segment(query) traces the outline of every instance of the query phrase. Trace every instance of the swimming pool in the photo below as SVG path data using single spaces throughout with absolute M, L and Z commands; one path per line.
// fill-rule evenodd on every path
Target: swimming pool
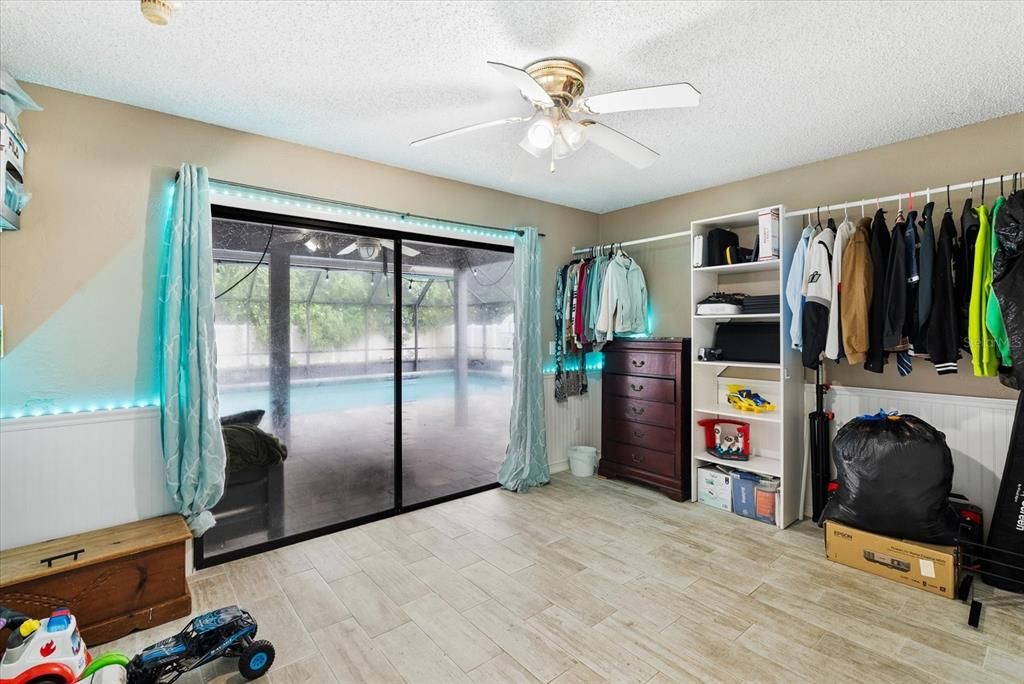
M 394 385 L 391 379 L 366 380 L 292 384 L 289 405 L 291 415 L 338 411 L 369 406 L 381 406 L 394 404 Z M 441 399 L 453 396 L 455 383 L 454 372 L 405 377 L 402 389 L 404 403 L 433 399 Z M 221 416 L 248 410 L 261 409 L 269 412 L 270 404 L 269 387 L 247 387 L 243 388 L 222 388 L 219 393 Z M 511 392 L 511 379 L 488 374 L 469 373 L 469 394 L 477 396 L 483 394 Z

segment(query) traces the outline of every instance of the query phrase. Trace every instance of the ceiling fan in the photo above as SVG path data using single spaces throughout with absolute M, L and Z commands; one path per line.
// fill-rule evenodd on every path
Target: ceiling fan
M 357 237 L 354 241 L 345 247 L 337 253 L 338 256 L 347 255 L 357 251 L 361 259 L 368 260 L 373 259 L 380 255 L 382 247 L 394 251 L 394 242 L 390 240 L 368 237 Z M 413 257 L 418 256 L 421 252 L 409 246 L 403 245 L 401 249 L 403 255 Z
M 567 157 L 590 141 L 638 168 L 647 168 L 658 158 L 658 153 L 617 130 L 588 118 L 593 115 L 630 111 L 698 106 L 701 94 L 689 83 L 677 83 L 619 91 L 582 98 L 585 86 L 583 69 L 571 60 L 551 59 L 537 62 L 523 69 L 497 62 L 487 62 L 491 67 L 518 87 L 522 95 L 535 109 L 530 116 L 509 117 L 459 128 L 411 142 L 411 146 L 416 147 L 485 128 L 527 122 L 531 122 L 519 146 L 537 158 L 551 155 L 550 171 L 555 171 L 555 160 Z M 578 114 L 585 117 L 577 121 L 573 116 Z

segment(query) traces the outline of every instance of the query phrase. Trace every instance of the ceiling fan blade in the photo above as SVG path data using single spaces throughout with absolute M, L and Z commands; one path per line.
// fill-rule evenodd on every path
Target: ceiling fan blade
M 553 107 L 555 103 L 541 85 L 524 70 L 519 68 L 498 62 L 488 61 L 487 63 L 494 69 L 515 84 L 525 98 L 537 105 L 548 107 Z
M 415 257 L 420 255 L 420 251 L 408 246 L 403 245 L 401 250 L 403 255 L 411 257 Z
M 661 155 L 635 140 L 614 129 L 599 123 L 591 121 L 583 121 L 582 124 L 587 127 L 587 140 L 601 147 L 638 168 L 647 168 Z
M 452 130 L 410 142 L 410 147 L 416 147 L 453 137 L 474 131 L 497 126 L 522 122 L 527 120 L 531 117 L 510 117 L 502 119 L 480 123 L 458 128 Z
M 349 254 L 355 251 L 359 246 L 354 242 L 347 246 L 337 253 L 338 256 L 345 255 Z
M 594 114 L 599 114 L 628 111 L 698 106 L 700 102 L 700 92 L 687 82 L 619 91 L 584 98 L 578 109 Z

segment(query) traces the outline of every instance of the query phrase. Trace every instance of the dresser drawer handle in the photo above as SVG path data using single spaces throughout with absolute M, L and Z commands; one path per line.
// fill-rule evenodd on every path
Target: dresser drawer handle
M 630 384 L 630 388 L 634 391 L 638 392 L 643 391 L 644 387 L 644 385 L 638 385 L 631 383 Z
M 645 432 L 638 430 L 633 429 L 632 433 L 634 437 L 640 439 L 644 437 L 645 436 Z
M 643 456 L 642 455 L 638 455 L 635 453 L 631 453 L 631 458 L 634 463 L 638 463 L 642 462 L 643 458 Z
M 645 412 L 645 408 L 636 406 L 630 406 L 630 412 L 635 416 L 642 416 Z
M 641 360 L 631 359 L 631 361 L 632 365 L 636 368 L 640 368 L 644 367 L 645 363 L 645 360 Z

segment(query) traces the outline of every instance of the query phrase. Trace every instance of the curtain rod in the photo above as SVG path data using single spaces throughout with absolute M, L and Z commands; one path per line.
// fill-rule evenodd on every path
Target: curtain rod
M 690 230 L 665 234 L 628 241 L 616 242 L 608 243 L 585 248 L 579 248 L 573 247 L 571 252 L 573 255 L 580 254 L 588 254 L 595 250 L 599 250 L 609 249 L 616 246 L 622 247 L 653 242 L 668 239 L 680 237 L 688 237 L 692 234 Z
M 954 185 L 931 187 L 922 190 L 897 194 L 871 199 L 867 199 L 837 204 L 824 205 L 795 211 L 785 210 L 785 216 L 808 216 L 822 210 L 826 211 L 867 206 L 873 203 L 877 204 L 895 202 L 915 196 L 928 196 L 932 193 L 940 193 L 972 189 L 977 186 L 983 185 L 997 184 L 1008 179 L 1012 180 L 1014 173 L 1002 176 L 960 183 Z M 1018 179 L 1024 176 L 1018 172 Z
M 225 187 L 257 193 L 265 193 L 273 195 L 284 196 L 307 202 L 314 202 L 342 207 L 346 209 L 378 213 L 398 217 L 403 220 L 408 219 L 423 220 L 475 229 L 492 230 L 501 232 L 514 233 L 520 236 L 524 234 L 523 230 L 498 227 L 481 224 L 476 224 L 459 221 L 379 208 L 368 205 L 360 205 L 296 193 L 269 189 L 220 179 L 209 178 L 210 185 L 216 184 Z M 541 237 L 545 237 L 545 233 L 537 233 Z

